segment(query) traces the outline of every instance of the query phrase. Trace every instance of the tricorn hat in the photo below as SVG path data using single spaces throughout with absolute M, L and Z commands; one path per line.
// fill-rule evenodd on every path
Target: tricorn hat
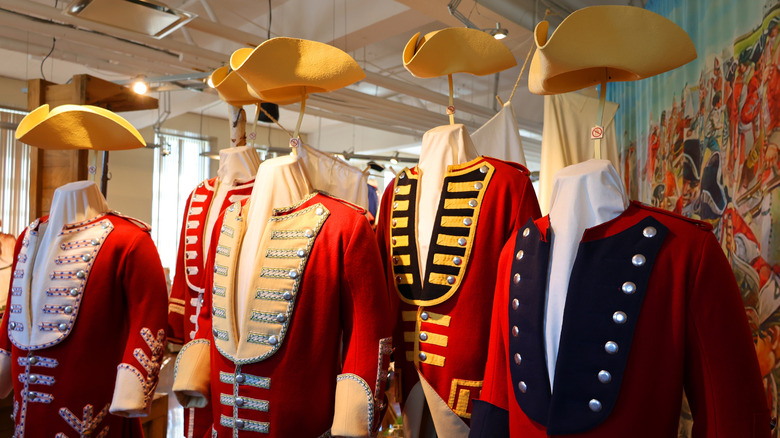
M 27 114 L 18 125 L 15 135 L 16 139 L 26 144 L 44 149 L 68 149 L 123 150 L 145 147 L 146 143 L 140 134 L 128 121 L 111 111 L 100 107 L 88 105 L 61 105 L 50 111 L 47 103 Z
M 305 94 L 330 91 L 345 87 L 364 78 L 365 74 L 355 60 L 345 52 L 328 44 L 314 41 L 284 37 L 278 37 L 267 40 L 255 48 L 242 48 L 233 53 L 230 60 L 230 66 L 262 100 L 277 103 L 289 103 L 300 101 Z
M 406 69 L 416 77 L 425 78 L 438 77 L 460 72 L 478 75 L 485 75 L 502 71 L 516 65 L 516 60 L 508 48 L 502 43 L 487 33 L 477 29 L 465 28 L 446 28 L 437 31 L 431 32 L 420 38 L 420 32 L 416 33 L 407 43 L 403 52 L 403 62 Z
M 211 75 L 211 80 L 214 87 L 218 93 L 221 100 L 231 105 L 238 106 L 249 105 L 259 103 L 261 100 L 248 92 L 246 83 L 236 72 L 231 70 L 228 66 L 224 66 L 215 70 Z
M 535 28 L 534 35 L 537 47 L 529 69 L 529 90 L 536 94 L 556 94 L 574 91 L 598 84 L 606 77 L 607 81 L 633 81 L 653 76 L 681 66 L 696 58 L 696 50 L 691 39 L 685 31 L 667 18 L 642 8 L 630 6 L 604 5 L 583 8 L 574 12 L 564 19 L 548 39 L 549 22 L 541 21 Z

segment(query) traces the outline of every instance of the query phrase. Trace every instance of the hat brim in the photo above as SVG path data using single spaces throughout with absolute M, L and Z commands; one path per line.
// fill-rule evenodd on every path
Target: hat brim
M 696 49 L 691 39 L 685 31 L 673 22 L 660 15 L 642 8 L 630 6 L 605 5 L 588 7 L 576 11 L 567 17 L 548 38 L 549 23 L 543 20 L 535 28 L 534 35 L 537 47 L 529 68 L 529 90 L 536 94 L 559 94 L 593 86 L 605 80 L 609 82 L 638 80 L 657 75 L 681 66 L 696 58 Z
M 229 67 L 224 66 L 215 70 L 211 76 L 212 83 L 221 100 L 231 105 L 239 106 L 256 104 L 262 102 L 259 98 L 250 94 L 247 90 L 247 85 L 244 81 L 235 71 L 231 71 Z
M 462 28 L 447 28 L 431 32 L 420 38 L 420 32 L 416 33 L 407 43 L 403 52 L 403 62 L 406 69 L 416 77 L 427 78 L 443 76 L 455 73 L 468 73 L 480 76 L 499 72 L 517 65 L 515 58 L 505 45 L 488 34 L 478 29 Z
M 306 94 L 331 91 L 345 87 L 364 78 L 365 74 L 355 60 L 345 52 L 330 45 L 314 41 L 293 38 L 277 37 L 264 42 L 254 49 L 247 48 L 239 49 L 232 54 L 230 61 L 231 68 L 259 95 L 273 100 L 267 100 L 276 103 L 298 101 Z
M 144 147 L 146 143 L 138 131 L 126 120 L 120 116 L 106 109 L 89 105 L 61 105 L 50 111 L 48 104 L 44 104 L 25 116 L 19 124 L 15 134 L 16 139 L 26 144 L 43 149 L 70 150 L 79 149 L 89 149 L 110 151 L 136 149 Z

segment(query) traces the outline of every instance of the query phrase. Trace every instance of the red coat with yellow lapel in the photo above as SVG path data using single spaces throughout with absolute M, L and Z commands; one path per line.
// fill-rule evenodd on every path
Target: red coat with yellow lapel
M 33 222 L 19 237 L 15 250 L 14 277 L 0 335 L 0 393 L 6 394 L 14 386 L 13 414 L 17 437 L 64 436 L 128 437 L 140 435 L 140 422 L 116 415 L 136 417 L 148 413 L 164 349 L 166 288 L 162 266 L 145 224 L 110 213 L 85 222 L 67 225 L 52 243 L 59 245 L 55 261 L 45 261 L 52 270 L 44 290 L 31 290 L 32 266 L 41 234 L 38 229 L 48 218 Z

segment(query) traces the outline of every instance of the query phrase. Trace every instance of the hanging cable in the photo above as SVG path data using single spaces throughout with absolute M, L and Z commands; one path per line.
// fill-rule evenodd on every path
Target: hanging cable
M 44 63 L 53 52 L 55 48 L 56 44 L 56 38 L 52 36 L 52 45 L 50 50 L 46 56 L 42 59 L 40 66 L 40 70 L 41 76 L 43 80 L 47 80 L 46 79 L 43 69 Z M 54 7 L 55 8 L 57 8 L 58 2 L 58 0 L 55 0 Z
M 268 0 L 268 16 L 269 14 L 268 22 L 267 35 L 267 39 L 271 39 L 271 31 L 272 15 L 272 11 L 271 0 Z

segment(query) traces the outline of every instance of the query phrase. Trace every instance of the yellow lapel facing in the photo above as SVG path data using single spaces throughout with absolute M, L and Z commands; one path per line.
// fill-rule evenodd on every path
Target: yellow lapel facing
M 238 363 L 250 363 L 264 360 L 276 352 L 284 340 L 298 294 L 299 288 L 314 242 L 330 213 L 326 207 L 319 203 L 304 209 L 271 217 L 264 231 L 254 273 L 255 278 L 246 312 L 239 321 L 235 314 L 237 253 L 245 227 L 235 204 L 226 210 L 224 224 L 234 224 L 241 229 L 222 227 L 216 253 L 212 312 L 215 344 L 222 354 Z

